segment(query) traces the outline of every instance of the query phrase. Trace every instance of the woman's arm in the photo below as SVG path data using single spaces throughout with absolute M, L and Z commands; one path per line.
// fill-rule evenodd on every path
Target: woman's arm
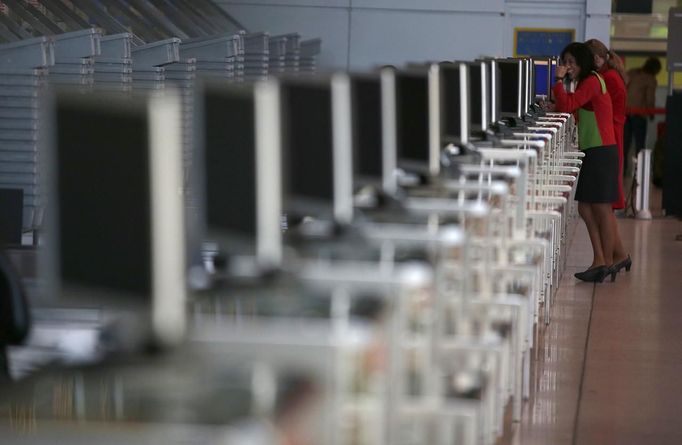
M 563 82 L 556 82 L 553 88 L 556 104 L 556 111 L 571 113 L 580 108 L 591 100 L 600 90 L 601 85 L 596 76 L 591 75 L 579 83 L 575 92 L 570 94 L 566 92 Z

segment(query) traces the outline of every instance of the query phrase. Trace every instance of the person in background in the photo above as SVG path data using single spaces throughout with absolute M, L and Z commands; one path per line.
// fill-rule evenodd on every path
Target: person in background
M 606 89 L 611 97 L 613 116 L 614 131 L 618 150 L 619 165 L 618 186 L 618 200 L 611 205 L 613 209 L 624 209 L 625 203 L 623 188 L 624 156 L 624 145 L 623 147 L 626 101 L 626 89 L 625 85 L 626 75 L 623 63 L 619 56 L 614 52 L 610 50 L 600 41 L 596 39 L 592 39 L 585 42 L 593 53 L 596 70 L 602 77 L 606 85 Z M 619 233 L 616 232 L 614 251 L 618 257 L 625 252 Z M 631 258 L 628 254 L 625 259 L 617 264 L 618 271 L 625 267 L 628 271 L 632 264 Z
M 578 127 L 579 147 L 585 153 L 575 193 L 579 213 L 586 225 L 593 250 L 593 262 L 587 270 L 574 274 L 578 279 L 591 282 L 602 282 L 606 276 L 611 276 L 611 281 L 615 280 L 618 270 L 618 264 L 627 258 L 626 253 L 614 251 L 615 241 L 618 236 L 618 225 L 611 205 L 618 199 L 618 150 L 615 137 L 611 99 L 603 79 L 595 70 L 594 56 L 586 44 L 575 42 L 569 45 L 562 51 L 561 58 L 563 63 L 556 68 L 556 77 L 553 89 L 556 111 L 576 114 Z M 578 82 L 574 93 L 567 93 L 563 81 L 566 76 Z
M 633 69 L 627 72 L 627 108 L 655 108 L 655 93 L 657 85 L 656 77 L 661 70 L 661 64 L 658 58 L 654 57 L 649 57 L 642 67 Z M 634 114 L 627 114 L 624 130 L 624 147 L 625 155 L 624 162 L 625 172 L 629 172 L 630 163 L 630 159 L 628 155 L 631 141 L 634 135 L 636 155 L 646 144 L 647 120 L 645 116 Z

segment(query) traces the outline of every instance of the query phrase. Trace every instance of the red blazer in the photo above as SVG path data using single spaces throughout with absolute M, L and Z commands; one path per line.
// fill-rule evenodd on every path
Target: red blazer
M 573 113 L 581 109 L 594 113 L 594 119 L 586 122 L 578 122 L 578 128 L 581 150 L 601 146 L 616 145 L 613 123 L 613 113 L 610 95 L 601 82 L 600 77 L 592 73 L 579 82 L 574 93 L 567 93 L 562 82 L 557 82 L 553 87 L 556 103 L 556 111 L 562 112 Z M 587 145 L 583 146 L 584 140 Z
M 613 209 L 621 209 L 625 207 L 625 202 L 622 184 L 624 151 L 624 126 L 626 117 L 625 113 L 627 98 L 627 89 L 623 80 L 618 72 L 614 69 L 608 67 L 604 71 L 600 72 L 604 80 L 607 89 L 611 97 L 613 112 L 614 131 L 619 154 L 619 196 L 617 201 L 613 203 Z

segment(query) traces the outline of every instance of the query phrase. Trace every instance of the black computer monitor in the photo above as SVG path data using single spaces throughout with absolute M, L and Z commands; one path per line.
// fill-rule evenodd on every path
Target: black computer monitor
M 468 142 L 469 134 L 470 100 L 470 90 L 468 86 L 468 69 L 466 63 L 456 63 L 444 62 L 439 65 L 440 109 L 442 143 L 454 143 L 456 144 Z
M 500 111 L 501 117 L 522 117 L 523 95 L 523 81 L 522 68 L 523 64 L 520 59 L 498 59 L 497 63 L 499 67 L 500 81 Z
M 205 82 L 197 89 L 195 124 L 195 133 L 199 149 L 194 167 L 195 183 L 200 191 L 200 225 L 207 239 L 218 244 L 220 250 L 229 257 L 253 258 L 257 267 L 270 268 L 279 266 L 281 261 L 281 199 L 279 117 L 277 110 L 277 88 L 270 84 L 227 85 L 223 83 Z
M 488 118 L 488 122 L 491 123 L 497 122 L 501 116 L 501 78 L 499 65 L 496 59 L 486 59 L 483 60 L 486 71 L 488 98 L 488 107 L 489 113 Z
M 421 69 L 414 68 L 402 71 L 395 71 L 396 142 L 398 167 L 404 170 L 435 177 L 439 172 L 440 162 L 440 119 L 438 115 L 440 111 L 439 99 L 441 94 L 438 87 L 439 77 L 439 71 L 430 67 Z
M 381 187 L 383 183 L 384 168 L 383 141 L 382 92 L 381 78 L 377 75 L 352 75 L 351 80 L 351 90 L 353 161 L 353 178 L 355 187 L 372 186 Z
M 396 165 L 395 120 L 395 93 L 393 68 L 385 68 L 375 74 L 352 74 L 350 78 L 351 98 L 352 136 L 353 151 L 352 155 L 354 188 L 358 190 L 363 187 L 370 186 L 392 195 L 397 192 Z
M 347 74 L 337 74 L 329 78 L 323 76 L 308 79 L 290 78 L 280 80 L 283 157 L 283 179 L 285 194 L 285 211 L 295 216 L 308 216 L 324 220 L 332 219 L 342 224 L 351 222 L 353 212 L 350 81 Z
M 67 91 L 58 93 L 46 101 L 45 138 L 42 142 L 46 192 L 46 247 L 42 254 L 46 285 L 51 302 L 61 305 L 117 310 L 122 309 L 151 315 L 152 334 L 161 342 L 176 342 L 182 334 L 185 314 L 185 246 L 183 228 L 183 200 L 178 192 L 182 186 L 182 140 L 178 125 L 181 120 L 180 102 L 173 94 L 144 100 L 99 94 L 83 94 Z
M 551 74 L 551 60 L 548 58 L 544 58 L 540 59 L 533 59 L 534 83 L 534 90 L 533 92 L 535 96 L 544 96 L 549 98 L 549 93 L 552 84 L 550 76 Z
M 469 117 L 469 123 L 470 135 L 483 132 L 487 129 L 491 120 L 490 117 L 489 78 L 488 80 L 489 71 L 484 61 L 476 61 L 468 63 L 469 73 L 470 108 Z
M 18 246 L 22 244 L 22 217 L 24 197 L 24 190 L 17 188 L 0 188 L 0 212 L 3 216 L 0 220 L 0 249 L 6 245 L 13 245 Z

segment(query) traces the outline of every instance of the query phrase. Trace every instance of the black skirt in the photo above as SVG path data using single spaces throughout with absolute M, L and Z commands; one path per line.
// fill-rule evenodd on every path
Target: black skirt
M 581 167 L 575 194 L 575 200 L 580 202 L 595 203 L 610 203 L 618 200 L 618 181 L 619 169 L 618 152 L 616 144 L 611 146 L 594 147 L 584 151 L 585 155 Z

